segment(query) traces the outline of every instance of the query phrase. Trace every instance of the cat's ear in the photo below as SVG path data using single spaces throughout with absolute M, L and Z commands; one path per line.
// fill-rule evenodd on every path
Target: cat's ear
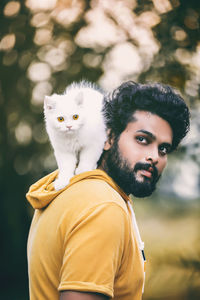
M 52 97 L 53 96 L 45 96 L 44 101 L 44 107 L 49 110 L 51 110 L 55 108 L 55 102 Z
M 78 105 L 82 105 L 83 103 L 83 93 L 81 92 L 76 96 L 75 100 L 77 104 Z

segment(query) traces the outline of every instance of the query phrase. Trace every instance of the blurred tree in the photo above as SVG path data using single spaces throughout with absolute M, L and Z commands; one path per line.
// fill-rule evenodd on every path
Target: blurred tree
M 33 35 L 34 31 L 29 24 L 29 13 L 26 8 L 22 6 L 19 14 L 7 18 L 4 13 L 4 8 L 8 1 L 0 1 L 0 8 L 1 47 L 0 57 L 1 65 L 0 74 L 0 116 L 0 150 L 0 197 L 2 207 L 0 213 L 0 228 L 2 240 L 2 245 L 0 250 L 1 262 L 1 286 L 2 296 L 6 299 L 10 299 L 9 291 L 11 287 L 18 292 L 19 297 L 27 293 L 26 249 L 26 245 L 27 233 L 30 221 L 30 218 L 27 213 L 27 204 L 23 201 L 29 178 L 23 175 L 19 176 L 14 166 L 17 158 L 21 158 L 21 164 L 26 163 L 30 152 L 36 150 L 37 144 L 33 149 L 29 146 L 18 144 L 15 137 L 15 128 L 24 117 L 28 118 L 31 114 L 30 109 L 30 102 L 26 100 L 30 98 L 30 82 L 27 80 L 25 71 L 19 67 L 18 62 L 22 52 L 31 49 L 30 53 L 34 51 Z M 11 38 L 14 33 L 16 37 L 15 47 L 10 46 L 9 34 Z M 5 37 L 8 37 L 6 42 Z
M 195 53 L 200 42 L 200 26 L 199 28 L 200 4 L 194 0 L 189 1 L 185 0 L 171 0 L 171 10 L 165 13 L 160 14 L 161 20 L 153 29 L 156 37 L 161 44 L 160 50 L 156 57 L 154 62 L 151 66 L 148 71 L 140 76 L 145 80 L 152 77 L 157 80 L 161 80 L 166 83 L 171 84 L 184 92 L 185 90 L 186 80 L 190 79 L 194 70 L 191 69 L 192 65 L 190 66 L 188 62 L 185 66 L 183 56 L 181 61 L 177 55 L 179 53 L 183 55 L 187 53 L 182 50 L 184 50 L 190 53 Z M 148 1 L 139 1 L 140 4 L 137 9 L 143 11 L 143 3 Z M 153 3 L 159 3 L 159 1 L 149 1 L 151 4 L 147 7 L 152 9 Z

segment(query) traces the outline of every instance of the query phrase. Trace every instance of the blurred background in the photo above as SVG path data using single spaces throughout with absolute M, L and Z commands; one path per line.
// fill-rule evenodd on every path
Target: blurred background
M 49 95 L 54 92 L 61 93 L 69 83 L 85 78 L 100 85 L 104 90 L 109 91 L 124 81 L 129 79 L 140 82 L 155 81 L 166 83 L 179 89 L 191 110 L 192 121 L 190 133 L 177 152 L 170 156 L 168 165 L 156 193 L 148 199 L 134 199 L 134 205 L 141 233 L 145 243 L 147 266 L 144 300 L 200 300 L 200 136 L 200 23 L 200 2 L 196 0 L 43 0 L 12 1 L 0 0 L 0 187 L 0 233 L 1 237 L 0 258 L 0 289 L 1 299 L 28 300 L 28 283 L 26 253 L 26 242 L 33 211 L 25 199 L 25 195 L 30 185 L 40 178 L 56 168 L 54 156 L 45 131 L 43 116 L 43 103 L 44 95 Z

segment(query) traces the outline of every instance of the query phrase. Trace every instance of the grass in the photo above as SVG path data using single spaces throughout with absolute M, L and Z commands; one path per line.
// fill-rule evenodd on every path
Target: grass
M 145 242 L 145 252 L 147 260 L 146 280 L 145 289 L 143 300 L 154 300 L 158 299 L 167 300 L 195 300 L 200 299 L 200 237 L 199 232 L 200 224 L 199 211 L 200 213 L 199 202 L 190 205 L 179 202 L 166 199 L 167 203 L 150 200 L 139 200 L 135 201 L 134 207 L 142 238 Z

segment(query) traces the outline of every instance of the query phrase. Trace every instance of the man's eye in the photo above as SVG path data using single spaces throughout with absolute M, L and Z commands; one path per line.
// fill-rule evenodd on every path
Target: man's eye
M 169 152 L 168 151 L 167 147 L 163 146 L 162 146 L 159 148 L 159 152 L 162 153 L 160 154 L 164 156 L 165 155 Z
M 146 144 L 147 143 L 147 139 L 143 136 L 137 136 L 136 139 L 139 143 Z

